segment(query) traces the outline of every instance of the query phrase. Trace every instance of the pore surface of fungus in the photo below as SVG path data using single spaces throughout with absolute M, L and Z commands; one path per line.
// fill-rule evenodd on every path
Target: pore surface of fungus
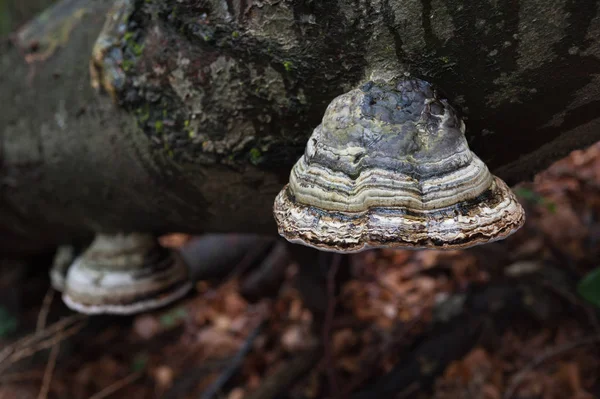
M 307 144 L 305 153 L 292 169 L 289 182 L 275 199 L 274 212 L 280 234 L 289 241 L 335 252 L 353 252 L 379 247 L 439 248 L 463 248 L 504 238 L 518 229 L 524 222 L 524 211 L 507 185 L 500 179 L 491 174 L 486 166 L 469 148 L 464 133 L 465 125 L 448 102 L 439 96 L 429 83 L 418 79 L 408 79 L 395 83 L 370 82 L 334 99 L 328 107 L 321 124 L 315 129 Z
M 149 310 L 163 306 L 185 295 L 192 287 L 187 267 L 176 253 L 160 246 L 154 236 L 134 233 L 130 234 L 104 235 L 98 234 L 92 243 L 82 255 L 76 258 L 67 273 L 63 291 L 63 300 L 68 307 L 79 312 L 90 314 L 131 314 Z

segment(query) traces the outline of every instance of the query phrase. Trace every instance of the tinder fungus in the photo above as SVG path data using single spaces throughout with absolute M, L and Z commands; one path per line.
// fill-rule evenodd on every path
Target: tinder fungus
M 500 179 L 492 175 L 484 163 L 469 149 L 465 136 L 465 126 L 455 111 L 427 82 L 416 79 L 408 79 L 397 83 L 370 82 L 336 98 L 328 106 L 321 124 L 315 129 L 307 144 L 304 154 L 292 169 L 289 182 L 275 199 L 274 212 L 280 234 L 289 241 L 329 251 L 342 252 L 356 252 L 371 248 L 386 247 L 431 248 L 464 248 L 504 238 L 519 229 L 525 221 L 524 211 L 507 185 Z
M 157 308 L 172 302 L 186 294 L 192 287 L 187 267 L 176 253 L 160 246 L 153 235 L 135 234 L 97 235 L 92 243 L 82 255 L 76 258 L 67 273 L 63 291 L 63 300 L 68 307 L 79 312 L 89 314 L 132 314 Z

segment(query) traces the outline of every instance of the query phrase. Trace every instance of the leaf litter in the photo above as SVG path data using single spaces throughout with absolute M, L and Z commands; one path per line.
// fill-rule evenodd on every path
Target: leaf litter
M 526 209 L 528 219 L 524 228 L 504 241 L 462 251 L 426 251 L 380 250 L 352 255 L 349 276 L 340 284 L 330 325 L 326 325 L 305 300 L 297 282 L 300 270 L 290 257 L 277 289 L 260 296 L 244 296 L 245 279 L 259 266 L 247 266 L 221 277 L 197 281 L 195 294 L 167 308 L 129 318 L 107 317 L 78 317 L 75 330 L 64 321 L 73 314 L 56 299 L 42 309 L 48 282 L 38 259 L 18 265 L 4 260 L 0 265 L 0 352 L 11 353 L 0 360 L 0 398 L 121 398 L 369 398 L 400 397 L 445 399 L 472 398 L 495 399 L 586 399 L 600 397 L 600 327 L 597 301 L 600 285 L 577 286 L 598 273 L 600 249 L 600 143 L 585 150 L 576 151 L 538 175 L 533 182 L 520 184 L 515 190 Z M 164 246 L 179 248 L 193 242 L 192 237 L 178 234 L 161 238 Z M 42 331 L 34 331 L 39 313 L 44 311 L 47 322 Z M 449 355 L 451 348 L 460 346 L 465 349 Z M 56 364 L 48 368 L 51 354 Z M 52 355 L 52 349 L 56 342 L 61 343 Z M 323 327 L 329 340 L 324 342 Z

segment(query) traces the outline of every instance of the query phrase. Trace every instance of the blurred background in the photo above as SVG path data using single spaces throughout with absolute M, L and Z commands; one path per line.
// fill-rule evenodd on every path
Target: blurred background
M 42 11 L 55 2 L 55 0 L 26 0 L 22 1 L 8 0 L 0 0 L 0 36 L 6 35 L 20 26 L 33 16 Z
M 527 222 L 521 230 L 504 241 L 462 251 L 375 250 L 349 256 L 342 265 L 328 264 L 330 257 L 314 261 L 314 280 L 304 278 L 284 242 L 276 238 L 230 234 L 193 236 L 175 233 L 161 237 L 162 245 L 179 250 L 191 268 L 196 283 L 194 293 L 166 309 L 131 317 L 83 316 L 68 310 L 50 285 L 48 271 L 52 264 L 61 261 L 52 253 L 31 259 L 0 259 L 0 399 L 53 398 L 225 398 L 229 399 L 322 398 L 382 398 L 587 399 L 600 397 L 600 146 L 576 151 L 514 190 L 527 211 Z M 53 2 L 49 0 L 0 1 L 0 36 L 7 34 Z

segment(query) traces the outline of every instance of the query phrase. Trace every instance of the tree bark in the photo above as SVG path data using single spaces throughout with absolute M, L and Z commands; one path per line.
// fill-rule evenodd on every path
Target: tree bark
M 232 0 L 147 0 L 143 1 L 62 0 L 45 19 L 37 19 L 17 32 L 12 41 L 0 43 L 0 135 L 1 142 L 0 251 L 40 250 L 67 241 L 85 238 L 94 231 L 229 232 L 275 233 L 271 204 L 330 100 L 369 79 L 414 75 L 435 83 L 465 117 L 470 148 L 487 163 L 492 171 L 512 184 L 529 177 L 571 150 L 600 140 L 600 79 L 600 21 L 597 1 L 531 0 L 465 2 L 458 0 Z M 107 14 L 113 23 L 102 28 Z M 101 40 L 92 53 L 92 47 L 100 34 Z
M 4 36 L 6 35 L 29 20 L 34 15 L 42 11 L 57 0 L 2 0 L 0 3 L 0 36 Z

